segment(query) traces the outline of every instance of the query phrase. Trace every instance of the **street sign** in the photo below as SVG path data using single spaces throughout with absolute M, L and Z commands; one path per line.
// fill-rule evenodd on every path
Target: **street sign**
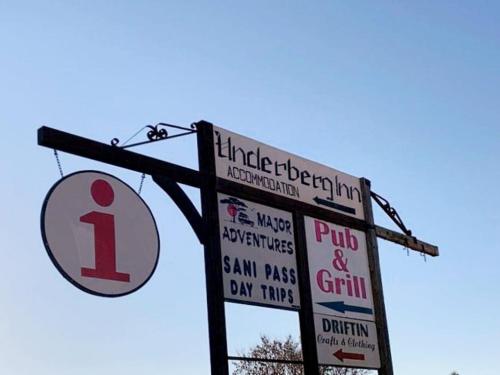
M 213 131 L 216 175 L 221 178 L 279 195 L 288 198 L 293 199 L 360 219 L 364 219 L 362 197 L 359 179 L 350 175 L 286 152 L 251 139 L 214 126 Z
M 367 321 L 348 319 L 330 315 L 314 314 L 314 324 L 316 332 L 318 359 L 319 364 L 326 365 L 349 366 L 363 368 L 373 368 L 375 369 L 380 367 L 380 361 L 377 334 L 375 323 Z
M 367 256 L 366 237 L 364 232 L 310 217 L 305 217 L 306 242 L 309 264 L 311 289 L 314 312 L 373 321 L 375 319 L 370 275 Z
M 326 365 L 341 365 L 368 368 L 380 368 L 380 359 L 375 321 L 372 287 L 368 262 L 366 236 L 364 232 L 310 217 L 304 219 L 312 299 L 318 358 L 318 363 Z
M 66 279 L 79 288 L 89 293 L 102 296 L 113 297 L 125 295 L 134 292 L 145 284 L 152 275 L 157 265 L 159 254 L 159 237 L 155 221 L 149 208 L 136 192 L 122 181 L 108 174 L 94 171 L 80 171 L 64 177 L 51 188 L 43 204 L 41 216 L 41 230 L 46 249 L 55 266 Z
M 117 147 L 116 139 L 109 145 L 46 127 L 39 128 L 38 141 L 41 145 L 149 175 L 171 197 L 188 221 L 204 246 L 211 374 L 229 374 L 228 360 L 256 360 L 228 355 L 226 327 L 225 301 L 296 310 L 299 316 L 304 374 L 318 374 L 319 364 L 376 369 L 382 375 L 392 375 L 393 371 L 378 255 L 376 236 L 437 256 L 438 249 L 415 238 L 376 226 L 373 219 L 370 182 L 364 178 L 360 179 L 214 126 L 203 120 L 188 128 L 162 123 L 148 127 L 148 141 Z M 110 175 L 88 171 L 73 174 L 56 183 L 47 196 L 42 212 L 42 234 L 47 251 L 58 270 L 73 284 L 90 293 L 107 296 L 117 296 L 137 291 L 151 276 L 158 260 L 159 240 L 154 219 L 142 199 L 128 186 Z M 125 150 L 124 148 L 193 133 L 197 134 L 199 171 Z M 202 215 L 178 184 L 185 184 L 200 189 Z M 404 231 L 404 225 L 387 201 L 381 206 Z M 184 130 L 184 134 L 170 135 L 158 126 Z
M 288 212 L 276 209 L 232 196 L 218 193 L 219 217 L 219 225 L 222 261 L 224 292 L 225 299 L 230 301 L 289 309 L 296 309 L 300 308 L 300 302 L 293 223 L 292 215 Z

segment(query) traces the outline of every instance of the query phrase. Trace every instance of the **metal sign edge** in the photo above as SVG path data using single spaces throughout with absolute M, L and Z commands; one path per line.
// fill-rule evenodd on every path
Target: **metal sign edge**
M 157 268 L 159 261 L 161 245 L 160 244 L 160 238 L 157 224 L 150 208 L 140 195 L 137 194 L 133 188 L 122 180 L 108 173 L 95 170 L 81 170 L 65 175 L 54 183 L 47 193 L 44 199 L 40 215 L 40 227 L 43 243 L 46 251 L 51 261 L 61 275 L 74 286 L 83 291 L 89 294 L 101 297 L 113 298 L 125 296 L 135 292 L 141 288 L 150 280 Z M 101 293 L 85 287 L 69 276 L 59 264 L 52 252 L 49 245 L 45 230 L 45 216 L 47 204 L 55 189 L 65 180 L 75 175 L 88 172 L 102 174 L 111 177 L 121 182 L 128 188 L 142 201 L 149 212 L 154 223 L 158 246 L 158 254 L 156 258 L 154 266 L 149 275 L 140 285 L 131 290 L 124 293 L 112 294 Z

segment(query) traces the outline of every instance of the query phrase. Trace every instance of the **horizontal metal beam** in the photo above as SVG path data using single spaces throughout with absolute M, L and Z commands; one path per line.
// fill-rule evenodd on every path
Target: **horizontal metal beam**
M 38 144 L 50 148 L 120 167 L 151 175 L 162 175 L 168 177 L 176 182 L 199 188 L 201 183 L 201 177 L 199 172 L 195 170 L 143 155 L 114 146 L 109 145 L 44 126 L 38 129 Z
M 199 188 L 201 184 L 202 177 L 199 171 L 188 168 L 123 149 L 119 147 L 113 146 L 44 126 L 38 129 L 38 144 L 50 148 L 131 170 L 150 175 L 165 176 L 176 182 Z M 403 234 L 375 225 L 377 237 L 402 245 L 416 251 L 433 256 L 439 256 L 438 247 L 421 241 L 414 237 Z M 343 223 L 364 231 L 366 224 L 360 220 L 347 217 L 343 215 L 332 213 L 332 221 L 337 222 L 337 217 L 342 221 L 349 219 L 349 223 Z M 218 187 L 220 191 L 237 189 L 242 193 L 254 190 L 241 185 L 236 186 L 229 182 L 218 179 Z M 277 198 L 272 195 L 261 192 L 257 196 L 265 196 L 267 200 L 275 201 L 276 206 L 288 199 Z M 294 206 L 300 205 L 307 214 L 313 215 L 312 209 L 318 209 L 299 202 L 293 201 Z
M 302 365 L 305 363 L 304 362 L 300 360 L 292 360 L 268 358 L 249 357 L 235 356 L 228 356 L 228 360 L 231 361 L 244 361 L 255 362 L 272 363 L 283 364 Z
M 377 237 L 402 245 L 408 248 L 434 257 L 439 255 L 439 251 L 438 247 L 419 240 L 415 237 L 405 235 L 395 231 L 382 227 L 375 225 L 375 229 Z

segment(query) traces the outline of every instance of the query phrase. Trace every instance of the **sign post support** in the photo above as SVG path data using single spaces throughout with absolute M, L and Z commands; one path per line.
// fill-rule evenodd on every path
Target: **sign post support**
M 386 314 L 384 300 L 377 241 L 371 199 L 370 188 L 371 184 L 369 180 L 361 177 L 360 181 L 365 219 L 367 226 L 366 235 L 368 262 L 372 287 L 373 300 L 377 333 L 381 368 L 377 371 L 379 375 L 394 375 L 392 363 Z
M 229 375 L 228 361 L 226 327 L 224 298 L 222 284 L 222 273 L 221 250 L 219 232 L 219 224 L 215 169 L 215 162 L 213 150 L 213 133 L 211 124 L 204 122 L 199 122 L 197 128 L 199 170 L 202 177 L 200 189 L 205 243 L 204 244 L 205 269 L 209 334 L 211 366 L 211 374 Z
M 297 263 L 300 283 L 301 309 L 299 312 L 299 316 L 301 335 L 302 352 L 304 365 L 304 373 L 313 375 L 318 373 L 319 367 L 315 334 L 312 301 L 310 290 L 309 266 L 307 256 L 307 252 L 305 247 L 306 241 L 306 237 L 304 223 L 304 216 L 295 210 L 294 216 L 297 250 Z

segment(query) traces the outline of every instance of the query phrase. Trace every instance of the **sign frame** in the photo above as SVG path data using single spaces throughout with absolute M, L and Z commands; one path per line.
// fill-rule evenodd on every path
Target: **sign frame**
M 284 197 L 249 186 L 225 179 L 217 175 L 215 159 L 214 126 L 205 122 L 203 127 L 198 129 L 200 137 L 200 130 L 209 135 L 200 140 L 197 147 L 201 148 L 203 143 L 208 144 L 212 149 L 211 159 L 213 164 L 209 175 L 211 180 L 215 179 L 215 191 L 235 196 L 293 213 L 296 241 L 297 265 L 299 269 L 299 281 L 301 301 L 301 308 L 299 312 L 299 320 L 301 328 L 301 337 L 303 352 L 303 364 L 306 375 L 317 373 L 319 367 L 314 325 L 314 317 L 309 275 L 308 259 L 305 235 L 304 216 L 309 216 L 347 227 L 363 231 L 366 236 L 366 243 L 374 311 L 380 359 L 380 368 L 376 369 L 380 375 L 393 375 L 392 363 L 380 271 L 377 242 L 372 208 L 371 204 L 370 181 L 365 178 L 359 178 L 361 193 L 361 201 L 363 208 L 363 219 L 350 216 L 293 199 Z M 227 342 L 219 344 L 225 346 L 226 359 L 231 359 L 227 354 Z M 363 368 L 363 366 L 341 365 L 347 367 Z M 207 173 L 200 164 L 200 172 L 203 174 Z M 220 231 L 216 231 L 217 237 Z
M 192 126 L 197 134 L 199 170 L 195 170 L 129 151 L 115 145 L 109 145 L 47 127 L 41 127 L 38 131 L 38 144 L 47 147 L 66 152 L 130 170 L 151 175 L 153 179 L 173 200 L 189 222 L 204 247 L 209 337 L 210 345 L 211 371 L 213 375 L 228 375 L 228 360 L 259 360 L 250 358 L 232 357 L 227 356 L 227 343 L 223 289 L 217 194 L 222 193 L 235 196 L 272 207 L 290 212 L 293 216 L 301 308 L 299 312 L 303 358 L 302 364 L 306 375 L 316 375 L 319 369 L 316 347 L 309 273 L 305 236 L 304 215 L 363 231 L 366 235 L 368 256 L 381 365 L 377 372 L 381 375 L 393 375 L 392 363 L 384 304 L 377 244 L 377 236 L 398 243 L 406 244 L 417 251 L 426 252 L 425 245 L 433 251 L 428 253 L 434 256 L 438 256 L 438 248 L 418 240 L 414 237 L 393 233 L 389 236 L 380 234 L 380 229 L 387 230 L 375 225 L 372 211 L 370 181 L 364 178 L 359 178 L 364 214 L 363 219 L 358 218 L 308 203 L 289 198 L 224 179 L 216 175 L 213 125 L 205 121 L 199 121 Z M 202 212 L 201 216 L 178 184 L 184 184 L 200 189 Z

